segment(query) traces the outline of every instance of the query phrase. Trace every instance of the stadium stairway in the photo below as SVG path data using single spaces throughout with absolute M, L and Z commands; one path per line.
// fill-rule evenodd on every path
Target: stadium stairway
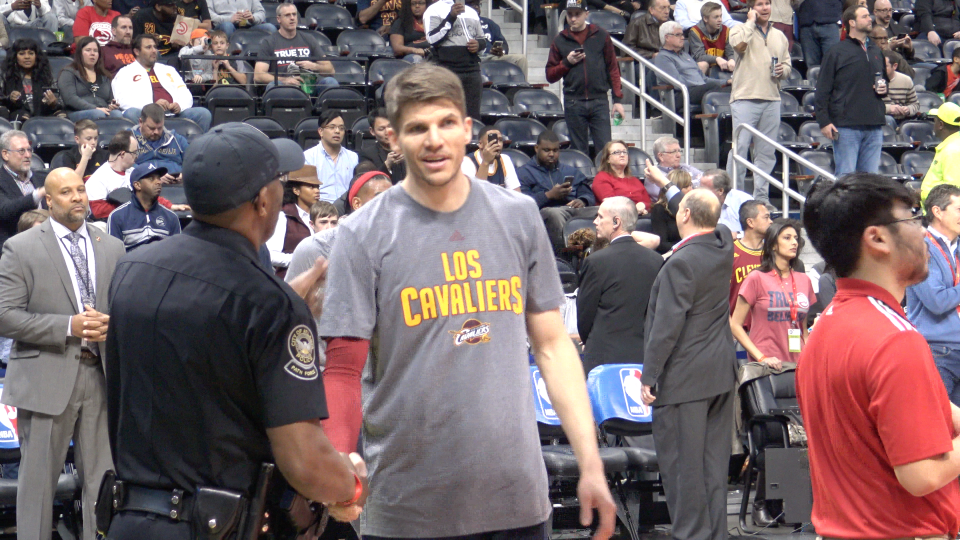
M 527 55 L 529 70 L 527 80 L 532 84 L 547 84 L 545 70 L 550 44 L 544 36 L 530 35 L 528 39 Z M 512 53 L 519 54 L 522 50 L 522 41 L 520 17 L 518 13 L 504 6 L 504 9 L 494 9 L 491 19 L 499 25 Z M 612 127 L 613 139 L 620 139 L 640 147 L 642 125 L 639 118 L 633 118 L 632 94 L 625 92 L 625 119 L 621 125 Z M 662 136 L 673 136 L 669 123 L 659 120 L 647 120 L 646 148 L 641 148 L 649 155 L 653 156 L 653 141 Z M 701 170 L 715 168 L 718 164 L 704 162 L 704 148 L 691 147 L 691 165 Z M 547 86 L 549 90 L 562 98 L 561 81 Z M 481 15 L 486 16 L 486 0 L 483 4 Z M 700 122 L 692 118 L 690 122 Z

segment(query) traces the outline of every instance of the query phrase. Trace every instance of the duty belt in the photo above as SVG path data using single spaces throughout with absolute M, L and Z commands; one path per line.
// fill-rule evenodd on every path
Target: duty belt
M 193 495 L 185 495 L 183 491 L 178 489 L 170 490 L 153 489 L 121 482 L 115 482 L 113 488 L 113 506 L 114 512 L 135 511 L 148 513 L 163 516 L 175 521 L 190 521 L 193 513 Z

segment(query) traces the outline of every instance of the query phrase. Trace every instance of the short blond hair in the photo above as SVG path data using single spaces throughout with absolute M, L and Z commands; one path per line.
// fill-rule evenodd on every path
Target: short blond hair
M 459 78 L 451 71 L 443 67 L 429 63 L 422 63 L 406 68 L 390 80 L 385 91 L 387 118 L 394 127 L 399 129 L 402 111 L 410 104 L 423 103 L 440 100 L 449 100 L 459 110 L 462 116 L 466 117 L 465 98 L 463 88 Z

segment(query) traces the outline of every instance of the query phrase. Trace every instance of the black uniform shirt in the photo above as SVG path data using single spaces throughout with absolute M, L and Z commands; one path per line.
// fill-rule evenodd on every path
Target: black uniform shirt
M 318 370 L 315 322 L 306 304 L 285 283 L 264 270 L 250 241 L 233 231 L 194 221 L 179 235 L 135 250 L 120 260 L 110 288 L 111 326 L 106 345 L 106 370 L 110 444 L 120 480 L 156 488 L 177 488 L 192 492 L 198 485 L 252 491 L 261 462 L 273 461 L 265 429 L 327 416 L 323 384 Z

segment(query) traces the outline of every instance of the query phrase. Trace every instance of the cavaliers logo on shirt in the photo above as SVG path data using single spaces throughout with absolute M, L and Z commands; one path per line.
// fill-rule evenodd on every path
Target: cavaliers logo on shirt
M 318 372 L 314 361 L 315 357 L 315 340 L 312 332 L 306 325 L 297 325 L 290 333 L 287 339 L 288 349 L 292 359 L 286 364 L 285 369 L 291 375 L 299 379 L 306 380 L 313 380 L 317 378 Z
M 491 325 L 480 321 L 476 319 L 469 319 L 463 323 L 459 331 L 448 330 L 448 332 L 454 336 L 454 345 L 459 346 L 465 343 L 473 345 L 490 341 L 490 336 L 489 336 Z

